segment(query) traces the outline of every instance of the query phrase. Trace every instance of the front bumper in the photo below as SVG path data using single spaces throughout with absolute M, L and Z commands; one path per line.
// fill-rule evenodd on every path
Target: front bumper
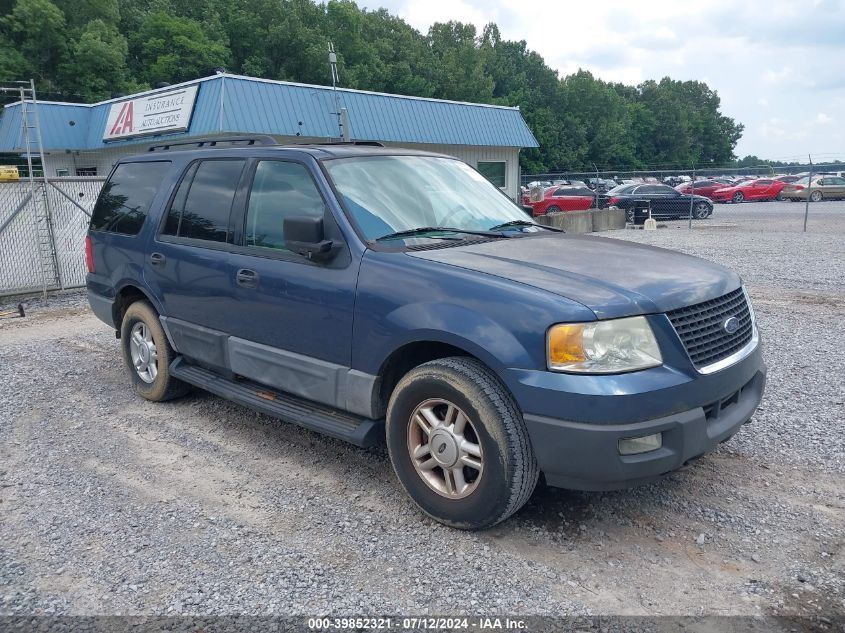
M 645 483 L 679 468 L 689 461 L 710 451 L 736 433 L 739 428 L 750 420 L 762 398 L 766 379 L 765 368 L 760 368 L 746 384 L 711 403 L 669 415 L 640 422 L 624 424 L 587 424 L 529 414 L 525 414 L 525 422 L 541 469 L 548 485 L 581 490 L 610 490 Z M 621 455 L 618 448 L 618 440 L 649 435 L 662 432 L 662 448 L 634 455 Z

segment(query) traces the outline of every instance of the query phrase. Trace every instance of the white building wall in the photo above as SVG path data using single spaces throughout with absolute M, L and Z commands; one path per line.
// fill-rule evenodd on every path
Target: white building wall
M 429 151 L 453 156 L 476 168 L 479 162 L 505 162 L 505 186 L 502 190 L 512 199 L 516 200 L 519 187 L 519 148 L 470 146 L 456 145 L 436 145 L 405 143 L 388 143 L 389 146 Z M 115 146 L 101 150 L 64 152 L 50 151 L 46 157 L 47 177 L 56 177 L 60 170 L 66 170 L 68 176 L 76 176 L 78 169 L 96 168 L 96 176 L 104 177 L 108 175 L 114 165 L 121 157 L 147 151 L 150 145 L 163 144 L 161 140 L 151 143 Z M 281 143 L 299 144 L 309 142 L 321 142 L 321 139 L 304 139 L 300 137 L 278 137 Z M 188 139 L 174 139 L 175 142 Z

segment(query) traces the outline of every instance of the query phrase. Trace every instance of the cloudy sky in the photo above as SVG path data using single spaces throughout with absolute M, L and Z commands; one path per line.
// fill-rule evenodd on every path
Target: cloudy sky
M 480 31 L 487 22 L 496 22 L 505 39 L 524 40 L 563 76 L 583 67 L 603 79 L 631 84 L 668 75 L 674 79 L 700 79 L 719 92 L 723 113 L 745 124 L 745 132 L 736 150 L 739 156 L 750 154 L 778 160 L 803 159 L 811 152 L 815 163 L 845 156 L 845 0 L 748 0 L 738 3 L 731 0 L 702 0 L 681 3 L 673 0 L 577 2 L 535 0 L 366 0 L 358 3 L 372 9 L 382 5 L 424 33 L 433 22 L 455 20 L 474 23 Z

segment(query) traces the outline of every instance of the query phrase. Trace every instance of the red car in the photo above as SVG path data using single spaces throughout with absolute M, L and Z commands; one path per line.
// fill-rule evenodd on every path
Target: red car
M 683 183 L 675 187 L 676 190 L 687 195 L 691 193 L 713 199 L 713 195 L 715 191 L 726 187 L 726 184 L 713 180 L 702 180 L 694 182 L 694 185 L 690 183 Z
M 595 199 L 595 194 L 589 189 L 585 187 L 569 186 L 547 188 L 543 201 L 530 204 L 533 216 L 540 216 L 555 212 L 566 211 L 586 210 L 593 206 Z
M 758 200 L 758 201 L 782 199 L 781 193 L 786 183 L 777 180 L 765 178 L 761 178 L 740 183 L 736 185 L 722 188 L 713 192 L 711 199 L 718 202 L 726 202 L 730 201 L 736 203 Z

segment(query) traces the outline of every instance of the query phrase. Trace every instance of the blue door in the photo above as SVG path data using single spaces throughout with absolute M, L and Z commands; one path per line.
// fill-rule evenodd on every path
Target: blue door
M 233 239 L 232 213 L 240 183 L 245 174 L 247 160 L 230 158 L 215 158 L 194 162 L 188 169 L 177 187 L 162 224 L 152 237 L 147 249 L 143 275 L 147 285 L 162 305 L 162 319 L 179 352 L 191 358 L 218 367 L 226 368 L 226 341 L 224 335 L 232 319 L 235 300 L 229 262 Z
M 359 261 L 354 262 L 308 167 L 301 162 L 268 159 L 255 161 L 252 172 L 252 181 L 241 219 L 236 222 L 239 244 L 230 254 L 230 271 L 233 281 L 237 318 L 230 319 L 229 332 L 238 339 L 230 343 L 233 371 L 291 392 L 321 400 L 329 400 L 339 378 L 350 366 L 353 310 Z M 315 263 L 286 249 L 283 229 L 284 219 L 294 215 L 309 215 L 323 218 L 327 237 L 340 246 L 337 256 L 328 263 Z

